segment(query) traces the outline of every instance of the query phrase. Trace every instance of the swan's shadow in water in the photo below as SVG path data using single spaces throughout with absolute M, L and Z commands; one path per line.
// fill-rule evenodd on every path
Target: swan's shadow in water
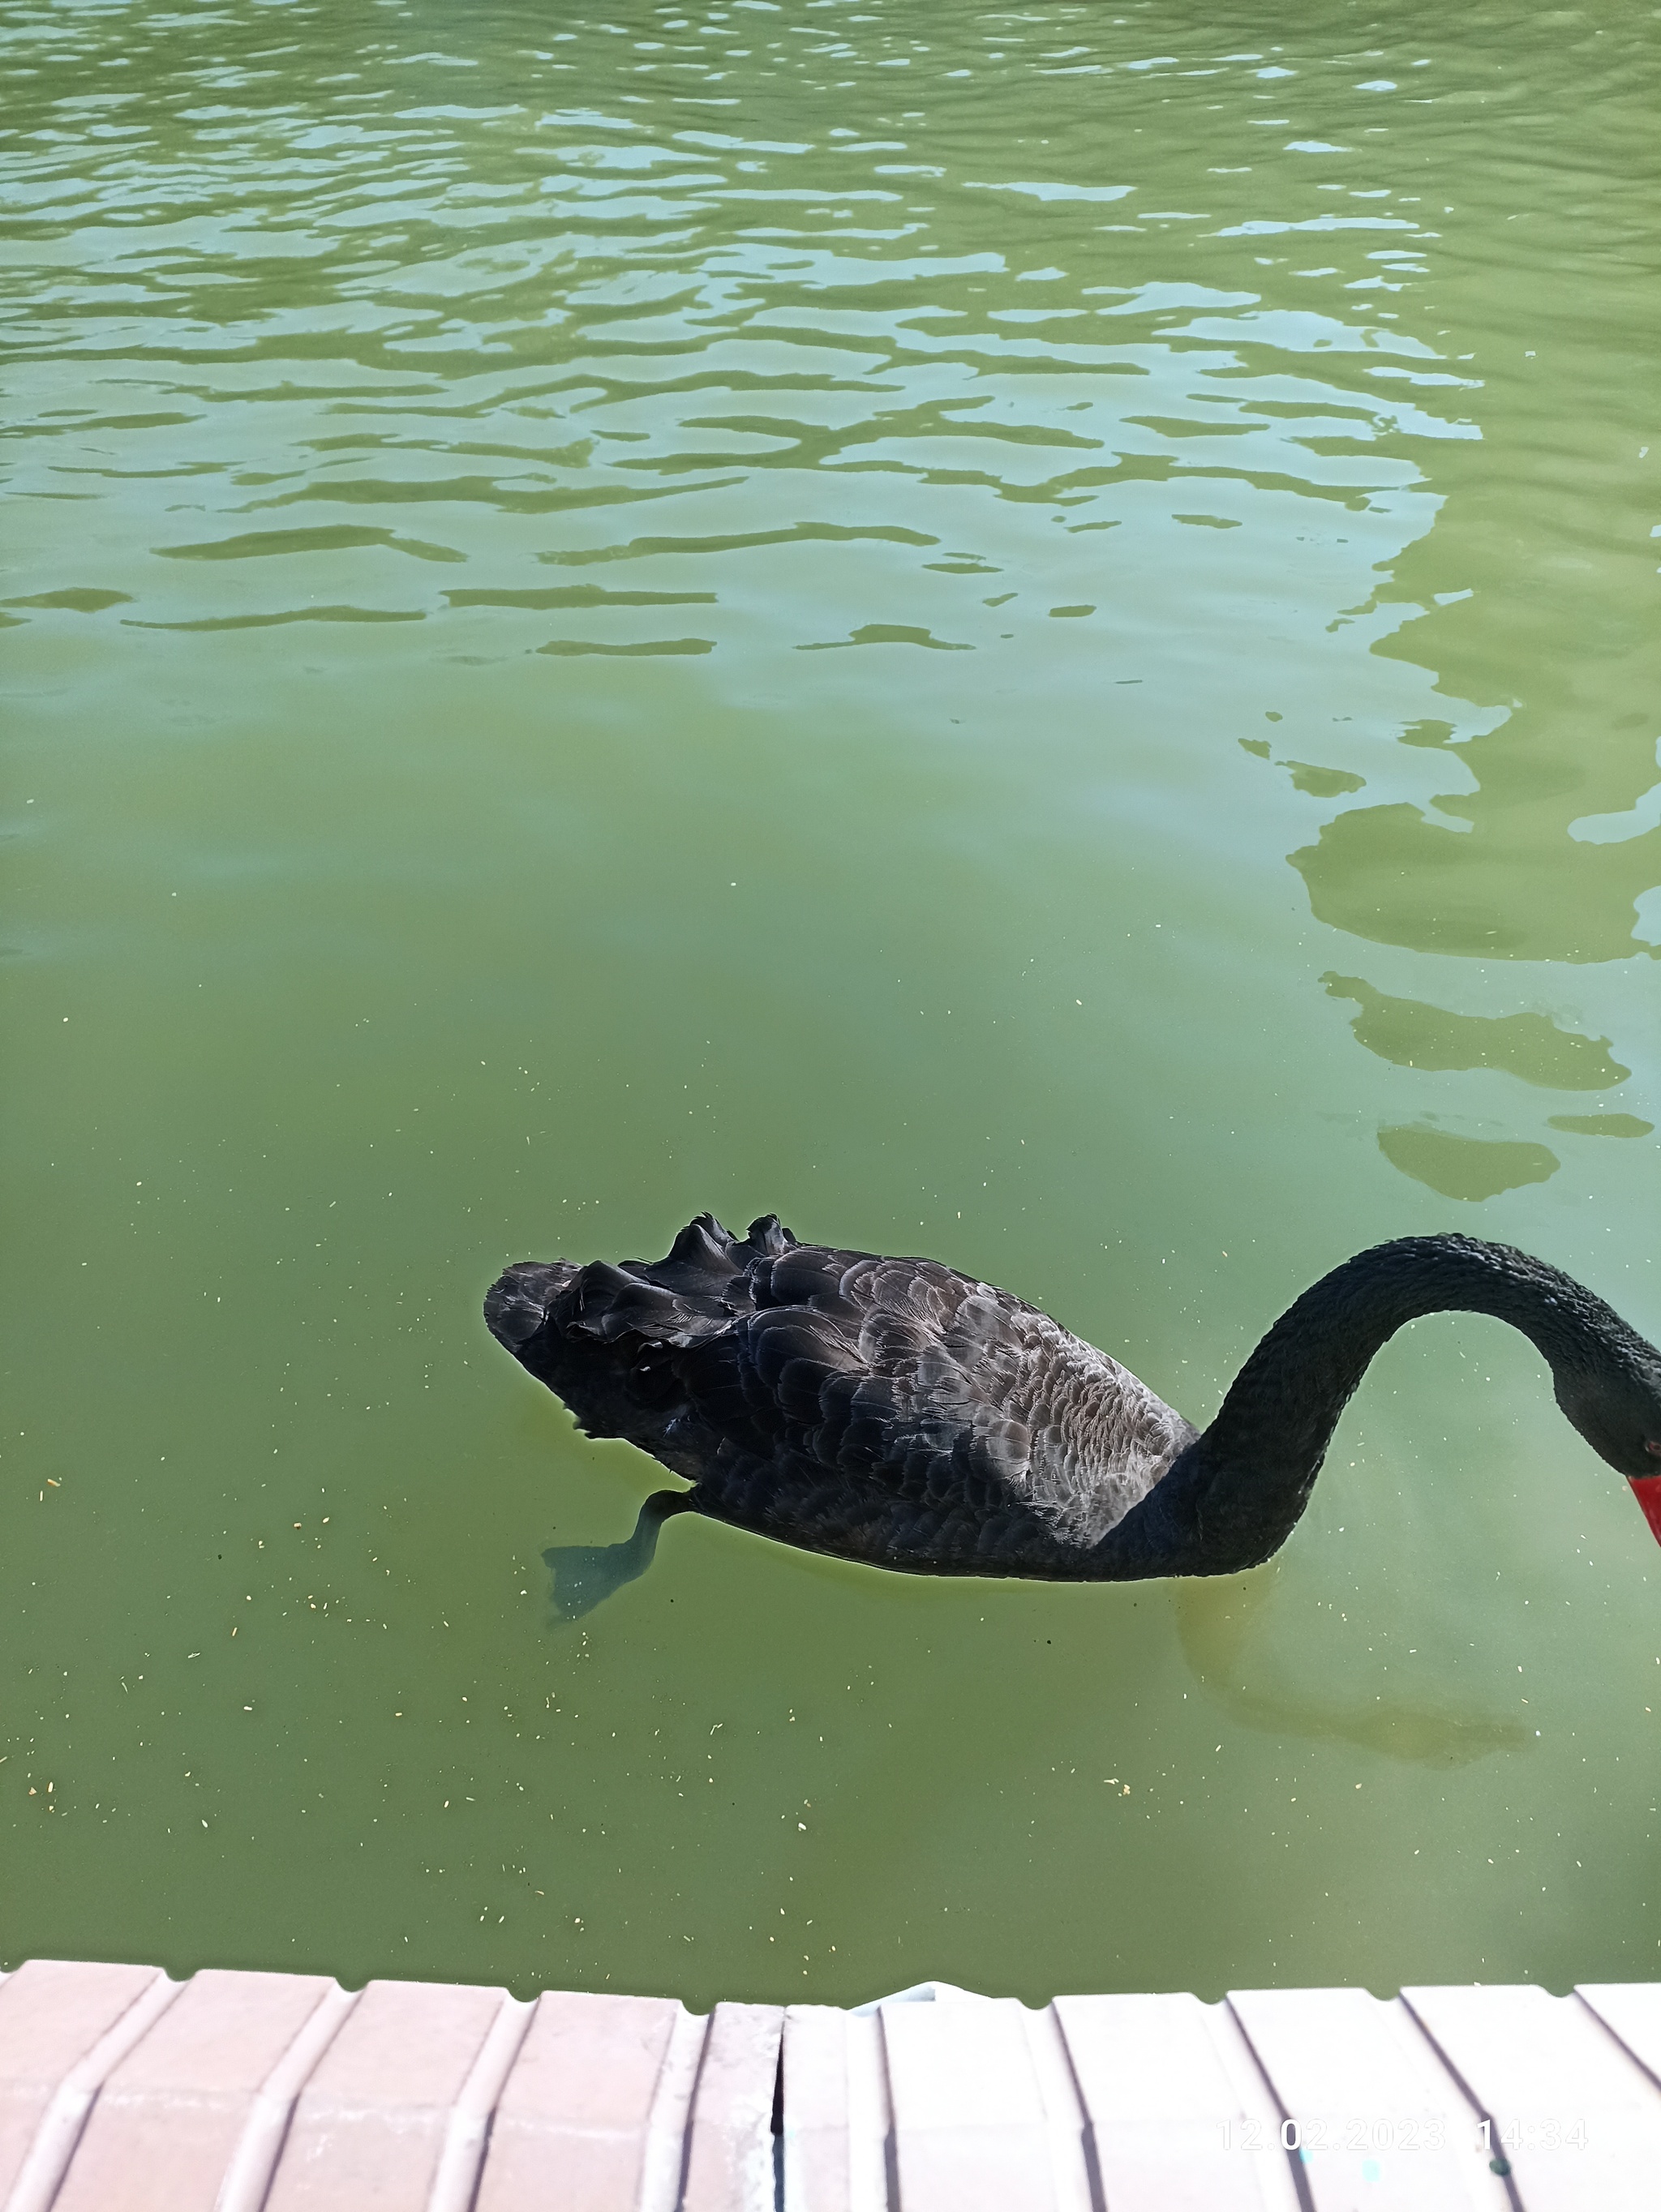
M 1257 1686 L 1246 1678 L 1257 1668 L 1245 1648 L 1275 1589 L 1275 1572 L 1259 1569 L 1244 1576 L 1178 1581 L 1173 1586 L 1174 1614 L 1181 1646 L 1196 1680 L 1243 1723 L 1264 1730 L 1349 1744 L 1399 1760 L 1433 1766 L 1463 1765 L 1497 1752 L 1522 1750 L 1533 1741 L 1530 1729 L 1496 1717 L 1376 1698 L 1369 1705 L 1346 1707 L 1282 1687 Z M 567 1624 L 582 1618 L 650 1566 L 664 1522 L 693 1505 L 690 1492 L 662 1491 L 642 1502 L 632 1535 L 622 1542 L 600 1547 L 551 1546 L 541 1556 L 551 1574 L 551 1603 L 555 1621 Z
M 1244 1576 L 1177 1583 L 1173 1595 L 1176 1625 L 1183 1652 L 1197 1680 L 1239 1720 L 1254 1728 L 1321 1741 L 1342 1741 L 1395 1759 L 1432 1766 L 1459 1766 L 1500 1751 L 1518 1751 L 1533 1745 L 1532 1730 L 1497 1717 L 1376 1697 L 1367 1706 L 1347 1706 L 1310 1698 L 1285 1687 L 1255 1686 L 1247 1675 L 1262 1671 L 1244 1653 L 1250 1631 L 1274 1591 L 1275 1572 L 1259 1568 Z
M 551 1573 L 551 1602 L 555 1620 L 569 1623 L 587 1614 L 619 1588 L 642 1575 L 652 1562 L 664 1521 L 691 1507 L 691 1492 L 666 1491 L 655 1493 L 642 1503 L 633 1534 L 624 1541 L 604 1547 L 551 1547 L 541 1554 Z

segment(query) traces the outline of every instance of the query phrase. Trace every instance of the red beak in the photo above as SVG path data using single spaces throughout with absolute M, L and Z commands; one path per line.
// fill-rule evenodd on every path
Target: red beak
M 1661 1474 L 1652 1476 L 1629 1479 L 1631 1489 L 1653 1534 L 1661 1542 Z

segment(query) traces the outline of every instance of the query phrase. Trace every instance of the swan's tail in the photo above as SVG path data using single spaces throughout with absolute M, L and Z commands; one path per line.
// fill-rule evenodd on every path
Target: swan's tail
M 744 1240 L 736 1239 L 707 1212 L 696 1218 L 678 1235 L 666 1258 L 660 1261 L 593 1262 L 583 1267 L 567 1261 L 514 1262 L 492 1285 L 484 1300 L 484 1319 L 497 1340 L 517 1357 L 545 1327 L 611 1345 L 626 1337 L 684 1347 L 754 1305 L 746 1278 L 755 1261 L 781 1256 L 797 1243 L 773 1215 L 758 1218 Z
M 680 1232 L 666 1259 L 656 1262 L 519 1262 L 505 1270 L 484 1301 L 484 1318 L 494 1336 L 531 1372 L 563 1398 L 591 1436 L 625 1436 L 660 1455 L 681 1395 L 673 1356 L 719 1335 L 755 1309 L 751 1273 L 757 1262 L 779 1258 L 796 1243 L 771 1215 L 757 1220 L 744 1240 L 734 1239 L 711 1215 L 703 1214 Z
M 514 1353 L 542 1328 L 555 1301 L 581 1271 L 575 1264 L 561 1261 L 550 1263 L 520 1262 L 509 1267 L 490 1288 L 484 1299 L 484 1317 L 494 1337 Z

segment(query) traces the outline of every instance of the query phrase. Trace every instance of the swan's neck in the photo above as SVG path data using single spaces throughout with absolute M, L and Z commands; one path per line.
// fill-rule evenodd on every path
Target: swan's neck
M 1520 1251 L 1455 1235 L 1399 1240 L 1355 1255 L 1305 1291 L 1265 1335 L 1233 1382 L 1216 1418 L 1144 1501 L 1145 1528 L 1121 1524 L 1127 1542 L 1183 1562 L 1145 1571 L 1213 1573 L 1258 1565 L 1280 1547 L 1304 1510 L 1339 1416 L 1378 1350 L 1404 1323 L 1429 1313 L 1458 1309 L 1488 1314 L 1518 1327 L 1547 1358 L 1559 1382 L 1604 1358 L 1611 1338 L 1633 1334 L 1613 1311 L 1569 1277 Z

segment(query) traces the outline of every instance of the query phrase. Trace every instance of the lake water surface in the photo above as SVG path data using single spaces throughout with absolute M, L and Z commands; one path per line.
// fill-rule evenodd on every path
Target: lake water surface
M 555 1617 L 544 1550 L 623 1538 L 659 1471 L 622 1444 L 591 1445 L 484 1334 L 479 1297 L 509 1258 L 656 1255 L 693 1211 L 950 1261 L 1047 1306 L 1202 1423 L 1259 1333 L 1310 1279 L 1368 1242 L 1452 1226 L 1541 1252 L 1661 1336 L 1658 504 L 1654 8 L 843 4 L 5 4 L 3 708 L 9 757 L 0 1950 L 644 1990 L 849 2002 L 928 1976 L 1007 1991 L 1660 1975 L 1661 1563 L 1621 1484 L 1564 1425 L 1530 1346 L 1486 1320 L 1427 1321 L 1388 1348 L 1348 1413 L 1305 1521 L 1271 1567 L 1218 1583 L 1069 1588 L 886 1578 L 682 1518 L 647 1576 L 575 1624 Z

